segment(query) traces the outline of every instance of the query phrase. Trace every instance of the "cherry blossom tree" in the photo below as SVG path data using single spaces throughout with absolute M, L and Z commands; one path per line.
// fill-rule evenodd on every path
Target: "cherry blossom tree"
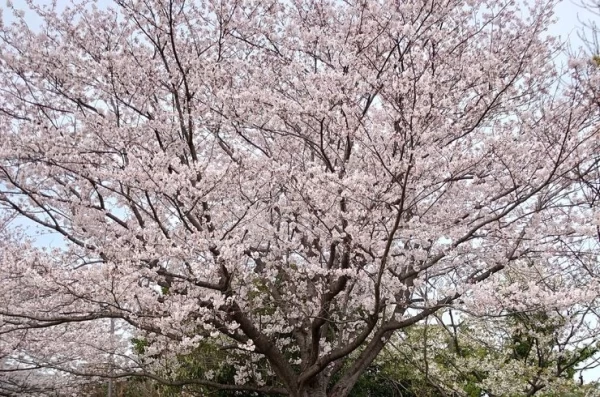
M 452 305 L 476 312 L 525 309 L 533 304 L 547 310 L 595 302 L 599 294 L 597 253 L 599 213 L 587 194 L 596 181 L 598 142 L 597 68 L 585 59 L 572 59 L 566 72 L 558 70 L 553 60 L 562 44 L 546 34 L 555 1 L 541 0 L 527 4 L 508 0 L 255 1 L 251 0 L 117 0 L 107 7 L 81 0 L 63 10 L 27 1 L 42 25 L 30 28 L 19 9 L 0 29 L 0 202 L 2 213 L 56 234 L 65 241 L 59 248 L 43 249 L 8 226 L 0 246 L 0 328 L 3 377 L 25 390 L 53 390 L 49 373 L 60 373 L 72 380 L 145 376 L 170 385 L 194 384 L 222 390 L 243 390 L 301 396 L 345 396 L 394 334 Z M 235 370 L 233 382 L 224 382 L 214 370 L 181 377 L 172 367 L 180 356 L 202 347 L 224 351 Z M 528 280 L 527 288 L 504 274 L 505 269 Z M 560 286 L 547 291 L 546 280 L 563 275 Z

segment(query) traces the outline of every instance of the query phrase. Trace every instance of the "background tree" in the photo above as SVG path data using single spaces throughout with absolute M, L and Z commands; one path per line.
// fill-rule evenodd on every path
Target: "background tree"
M 382 1 L 118 0 L 105 9 L 83 0 L 61 11 L 28 1 L 43 23 L 34 31 L 16 9 L 13 22 L 0 26 L 0 204 L 3 210 L 62 236 L 65 246 L 50 250 L 14 236 L 0 242 L 0 330 L 3 340 L 3 376 L 40 390 L 59 386 L 37 381 L 51 370 L 79 378 L 145 376 L 175 387 L 189 383 L 213 389 L 279 393 L 294 396 L 347 396 L 396 332 L 418 323 L 449 306 L 502 310 L 504 301 L 519 312 L 523 301 L 558 310 L 592 302 L 599 294 L 596 229 L 599 215 L 581 193 L 598 149 L 598 117 L 594 87 L 599 73 L 586 62 L 572 59 L 569 79 L 562 79 L 551 59 L 562 45 L 543 33 L 552 20 L 553 1 L 538 1 L 530 6 L 507 0 L 452 0 Z M 233 380 L 208 373 L 183 373 L 164 366 L 206 344 L 230 352 Z M 501 274 L 507 270 L 531 281 L 527 290 Z M 563 279 L 552 295 L 541 287 L 550 276 Z M 143 344 L 143 355 L 132 354 L 131 337 Z
M 414 368 L 414 376 L 425 380 L 429 388 L 435 390 L 434 395 L 467 396 L 471 397 L 490 396 L 591 396 L 600 395 L 600 390 L 596 382 L 583 383 L 581 372 L 597 366 L 598 339 L 589 337 L 588 325 L 581 323 L 581 318 L 573 313 L 571 318 L 562 313 L 522 313 L 495 317 L 495 319 L 477 318 L 453 315 L 454 321 L 444 324 L 438 322 L 410 329 L 408 333 L 391 342 L 388 355 L 390 362 L 393 357 L 400 368 Z

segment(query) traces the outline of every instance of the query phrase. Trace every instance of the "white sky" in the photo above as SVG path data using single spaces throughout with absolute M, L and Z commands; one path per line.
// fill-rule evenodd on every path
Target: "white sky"
M 597 16 L 580 6 L 581 2 L 577 0 L 563 0 L 557 7 L 555 11 L 558 22 L 550 29 L 550 34 L 561 37 L 563 39 L 570 41 L 574 48 L 582 44 L 581 40 L 578 37 L 577 30 L 582 28 L 582 23 L 592 19 L 594 20 L 598 20 Z M 528 2 L 533 0 L 524 0 Z

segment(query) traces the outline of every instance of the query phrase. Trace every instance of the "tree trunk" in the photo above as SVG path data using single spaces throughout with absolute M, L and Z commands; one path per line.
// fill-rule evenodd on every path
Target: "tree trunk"
M 320 374 L 314 379 L 309 383 L 304 385 L 298 390 L 297 394 L 293 394 L 294 396 L 301 397 L 327 397 L 327 388 L 329 381 L 329 377 L 324 375 L 325 374 Z
M 298 397 L 327 397 L 327 393 L 326 390 L 320 389 L 314 389 L 310 388 L 308 389 L 304 389 L 300 391 L 300 394 L 298 394 Z

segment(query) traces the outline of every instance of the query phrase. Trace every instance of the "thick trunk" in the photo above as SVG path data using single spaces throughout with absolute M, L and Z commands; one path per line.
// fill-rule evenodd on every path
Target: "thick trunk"
M 309 384 L 302 385 L 301 387 L 293 397 L 327 397 L 327 386 L 330 378 L 322 374 L 313 379 Z
M 318 389 L 317 390 L 313 389 L 303 389 L 303 390 L 299 392 L 302 394 L 298 394 L 298 397 L 327 397 L 327 393 L 326 390 Z

